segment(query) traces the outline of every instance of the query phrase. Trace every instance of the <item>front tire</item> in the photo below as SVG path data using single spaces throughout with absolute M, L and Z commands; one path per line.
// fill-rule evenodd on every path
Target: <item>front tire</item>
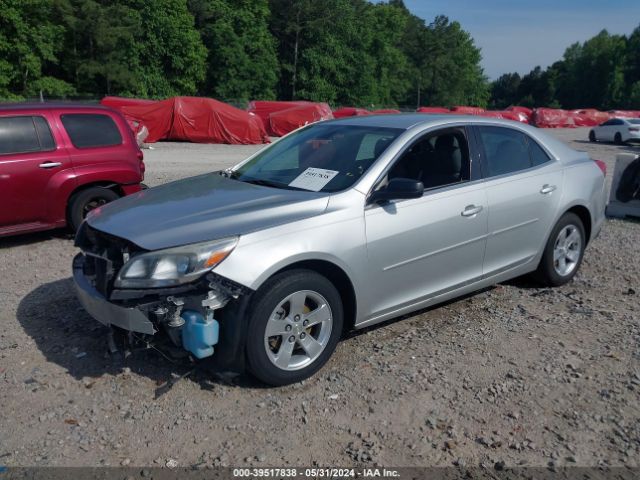
M 256 293 L 249 312 L 249 323 L 246 342 L 246 353 L 249 370 L 252 374 L 264 383 L 275 386 L 285 385 L 301 381 L 315 374 L 329 359 L 336 347 L 341 335 L 343 323 L 343 307 L 339 292 L 329 280 L 315 272 L 308 270 L 292 270 L 280 273 L 269 280 Z
M 88 213 L 95 208 L 110 202 L 119 198 L 117 193 L 109 189 L 101 187 L 90 187 L 73 195 L 69 201 L 68 210 L 68 217 L 70 226 L 75 232 L 77 230 Z
M 586 244 L 586 238 L 583 223 L 575 213 L 567 212 L 560 219 L 552 231 L 537 270 L 534 275 L 538 281 L 547 286 L 559 286 L 567 283 L 575 276 L 581 264 Z
M 594 131 L 592 129 L 589 133 L 588 137 L 590 142 L 596 142 L 596 136 Z

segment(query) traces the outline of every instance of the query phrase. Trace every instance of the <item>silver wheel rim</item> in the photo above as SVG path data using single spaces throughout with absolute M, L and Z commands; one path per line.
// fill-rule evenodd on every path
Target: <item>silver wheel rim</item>
M 309 290 L 302 290 L 291 294 L 281 301 L 271 314 L 267 322 L 264 338 L 264 344 L 267 355 L 272 363 L 281 370 L 291 371 L 301 369 L 310 365 L 322 354 L 330 339 L 332 327 L 332 313 L 328 302 L 323 296 L 316 292 Z
M 554 245 L 553 256 L 554 268 L 557 274 L 564 277 L 572 273 L 576 268 L 580 257 L 582 245 L 582 240 L 580 232 L 575 225 L 569 224 L 561 229 L 557 237 Z

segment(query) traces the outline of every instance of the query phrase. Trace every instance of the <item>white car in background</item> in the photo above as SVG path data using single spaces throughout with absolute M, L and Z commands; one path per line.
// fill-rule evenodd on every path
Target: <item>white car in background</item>
M 640 118 L 613 118 L 593 128 L 589 133 L 589 139 L 591 142 L 600 141 L 611 141 L 620 144 L 626 142 L 640 141 Z

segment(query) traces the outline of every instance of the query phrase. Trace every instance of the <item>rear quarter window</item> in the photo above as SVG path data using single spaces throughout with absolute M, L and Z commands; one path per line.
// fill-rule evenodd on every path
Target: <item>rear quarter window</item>
M 55 144 L 50 130 L 48 124 L 44 118 L 39 116 L 12 116 L 10 117 L 0 117 L 0 154 L 10 154 L 25 153 L 43 151 L 49 151 L 55 149 Z
M 541 165 L 550 161 L 551 159 L 550 157 L 534 139 L 528 138 L 529 147 L 531 156 L 532 165 L 535 166 Z
M 114 121 L 110 116 L 103 114 L 66 114 L 61 116 L 62 122 L 73 144 L 77 148 L 91 148 L 121 145 L 123 140 L 120 132 Z

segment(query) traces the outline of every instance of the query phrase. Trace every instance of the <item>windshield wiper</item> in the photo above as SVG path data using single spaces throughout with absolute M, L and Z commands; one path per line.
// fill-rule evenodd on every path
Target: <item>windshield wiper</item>
M 230 177 L 234 178 L 239 181 L 256 185 L 269 187 L 281 189 L 293 190 L 304 191 L 308 191 L 308 190 L 301 188 L 291 186 L 283 183 L 277 182 L 271 180 L 250 178 L 251 179 L 240 179 L 235 176 Z
M 289 187 L 288 185 L 277 182 L 272 181 L 263 179 L 248 179 L 244 180 L 240 180 L 240 181 L 256 185 L 265 186 L 276 188 L 284 188 L 286 189 L 291 188 L 295 188 L 293 187 Z

